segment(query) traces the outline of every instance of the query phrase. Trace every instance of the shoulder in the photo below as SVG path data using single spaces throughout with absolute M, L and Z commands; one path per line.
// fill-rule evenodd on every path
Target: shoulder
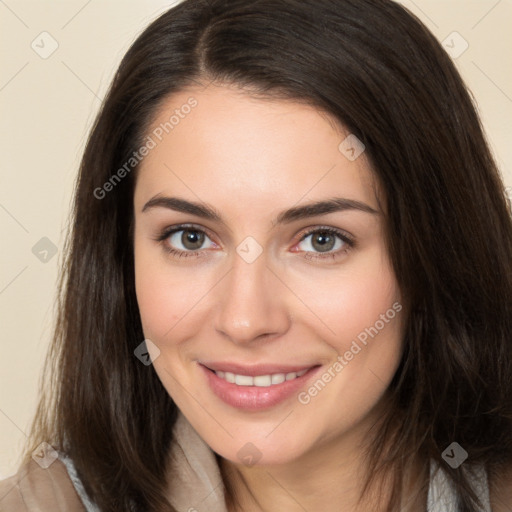
M 5 512 L 25 512 L 36 510 L 43 512 L 55 512 L 63 510 L 67 512 L 85 512 L 85 508 L 75 489 L 63 462 L 58 459 L 45 469 L 38 465 L 35 461 L 31 461 L 21 467 L 16 474 L 0 482 L 0 511 Z
M 509 465 L 501 470 L 500 474 L 494 476 L 496 478 L 490 478 L 489 487 L 491 506 L 493 512 L 510 512 L 512 509 L 512 462 Z

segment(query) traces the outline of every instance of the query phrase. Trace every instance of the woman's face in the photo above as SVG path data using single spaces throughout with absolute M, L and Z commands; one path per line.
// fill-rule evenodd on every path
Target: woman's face
M 385 248 L 383 218 L 374 194 L 371 171 L 362 147 L 330 118 L 311 107 L 289 101 L 256 99 L 232 87 L 211 85 L 205 89 L 189 89 L 173 95 L 159 111 L 149 133 L 134 193 L 136 290 L 144 334 L 160 351 L 151 350 L 155 370 L 167 391 L 203 439 L 216 452 L 235 463 L 283 464 L 352 438 L 376 419 L 378 405 L 396 370 L 401 356 L 402 309 L 398 286 Z

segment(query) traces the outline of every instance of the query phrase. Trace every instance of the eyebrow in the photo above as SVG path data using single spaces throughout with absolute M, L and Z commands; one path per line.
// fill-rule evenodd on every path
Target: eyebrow
M 282 224 L 287 224 L 299 220 L 325 214 L 350 210 L 359 211 L 377 216 L 379 212 L 365 203 L 357 200 L 336 197 L 325 200 L 311 203 L 300 206 L 293 207 L 282 212 L 272 222 L 273 225 Z M 144 212 L 159 207 L 190 214 L 206 219 L 226 225 L 220 214 L 213 208 L 203 203 L 192 202 L 181 198 L 158 195 L 148 201 L 141 210 Z

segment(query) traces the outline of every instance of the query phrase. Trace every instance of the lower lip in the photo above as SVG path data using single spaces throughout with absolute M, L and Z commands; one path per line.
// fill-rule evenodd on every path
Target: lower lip
M 248 410 L 260 410 L 272 407 L 282 402 L 299 391 L 312 376 L 317 373 L 321 366 L 317 366 L 313 367 L 300 377 L 278 384 L 265 387 L 253 386 L 240 386 L 229 382 L 217 376 L 214 372 L 200 363 L 199 365 L 206 377 L 209 385 L 214 394 L 227 404 L 236 408 Z

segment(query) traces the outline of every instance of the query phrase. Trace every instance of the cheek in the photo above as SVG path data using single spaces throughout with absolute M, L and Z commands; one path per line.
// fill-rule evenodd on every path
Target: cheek
M 164 340 L 177 323 L 186 315 L 192 292 L 188 287 L 183 287 L 178 281 L 159 271 L 157 266 L 141 268 L 136 273 L 136 292 L 138 304 L 145 336 L 150 339 Z
M 327 326 L 316 331 L 322 333 L 322 340 L 333 349 L 331 362 L 320 379 L 303 396 L 303 404 L 313 400 L 318 408 L 325 407 L 328 416 L 334 415 L 335 422 L 358 418 L 365 414 L 386 390 L 398 367 L 402 351 L 403 308 L 397 282 L 391 267 L 381 253 L 375 252 L 366 259 L 359 260 L 358 264 L 331 275 L 329 280 L 318 278 L 316 283 L 322 283 L 322 288 L 313 292 L 312 281 L 305 282 L 300 292 L 311 310 L 317 312 L 318 318 L 310 321 Z M 333 395 L 335 401 L 343 405 L 342 412 L 332 410 Z M 330 390 L 324 393 L 324 387 Z M 347 416 L 348 411 L 353 412 Z
M 316 316 L 307 315 L 303 318 L 310 318 L 319 325 L 323 323 L 322 333 L 325 333 L 325 340 L 341 354 L 350 348 L 351 341 L 359 337 L 363 341 L 366 334 L 377 324 L 377 330 L 387 335 L 397 327 L 397 318 L 401 309 L 399 288 L 391 268 L 386 259 L 376 252 L 358 261 L 356 266 L 340 268 L 339 272 L 331 272 L 328 279 L 323 275 L 311 275 L 309 279 L 296 280 L 296 293 Z M 395 302 L 399 303 L 393 308 Z
M 170 263 L 164 250 L 156 250 L 143 241 L 135 243 L 135 279 L 136 295 L 145 337 L 160 343 L 171 340 L 175 328 L 179 328 L 181 336 L 186 337 L 186 331 L 197 324 L 196 320 L 197 316 L 202 314 L 203 303 L 201 300 L 213 286 L 210 274 L 207 269 L 197 269 L 193 272 L 188 271 L 183 267 Z
M 166 274 L 164 262 L 156 256 L 155 251 L 150 249 L 144 241 L 139 241 L 136 237 L 135 248 L 135 279 L 136 295 L 143 328 L 145 337 L 154 340 L 161 340 L 173 325 L 179 320 L 182 306 L 176 291 L 176 284 L 171 275 Z

